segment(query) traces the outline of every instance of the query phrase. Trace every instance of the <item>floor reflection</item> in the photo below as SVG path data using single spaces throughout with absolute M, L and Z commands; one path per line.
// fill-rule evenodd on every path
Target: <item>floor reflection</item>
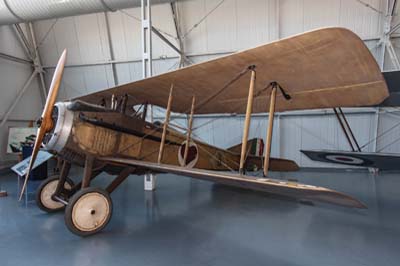
M 299 182 L 331 188 L 348 194 L 368 204 L 368 210 L 351 209 L 317 202 L 300 202 L 296 199 L 230 187 L 173 175 L 158 175 L 156 191 L 146 193 L 143 188 L 143 177 L 132 176 L 112 194 L 114 209 L 112 220 L 103 233 L 87 238 L 81 238 L 73 235 L 65 228 L 63 212 L 52 215 L 44 214 L 31 202 L 26 209 L 18 204 L 14 175 L 1 176 L 2 187 L 8 190 L 10 197 L 0 199 L 0 251 L 1 265 L 186 265 L 231 265 L 326 265 L 361 265 L 365 266 L 388 265 L 398 265 L 400 240 L 400 179 L 398 173 L 382 172 L 375 175 L 365 171 L 317 171 L 309 169 L 290 173 L 271 173 L 273 177 L 283 179 L 295 179 Z M 103 174 L 93 182 L 93 186 L 103 187 L 112 180 L 110 176 Z M 72 173 L 79 177 L 80 169 Z

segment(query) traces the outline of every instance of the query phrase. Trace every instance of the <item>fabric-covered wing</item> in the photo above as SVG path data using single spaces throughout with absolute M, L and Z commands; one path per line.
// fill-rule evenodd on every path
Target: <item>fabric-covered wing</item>
M 375 60 L 361 39 L 351 31 L 341 28 L 326 28 L 302 34 L 227 56 L 174 71 L 81 97 L 79 99 L 87 102 L 99 104 L 103 98 L 108 101 L 112 95 L 121 96 L 126 94 L 130 95 L 128 104 L 139 104 L 148 103 L 160 106 L 166 107 L 171 84 L 174 84 L 174 97 L 172 105 L 172 111 L 182 113 L 190 112 L 191 97 L 195 94 L 197 103 L 196 114 L 217 113 L 245 113 L 250 76 L 248 72 L 224 90 L 220 91 L 226 84 L 251 65 L 256 65 L 257 75 L 253 113 L 268 112 L 270 91 L 265 88 L 273 81 L 277 81 L 290 96 L 292 100 L 285 100 L 281 93 L 278 93 L 276 111 L 339 107 L 353 107 L 379 104 L 388 96 L 388 92 L 385 81 Z
M 164 164 L 159 164 L 131 159 L 127 159 L 111 157 L 98 158 L 98 159 L 111 163 L 134 166 L 141 168 L 150 169 L 154 171 L 171 173 L 201 179 L 232 186 L 250 189 L 297 198 L 305 200 L 315 200 L 348 207 L 363 208 L 367 208 L 364 204 L 357 200 L 345 194 L 332 190 L 326 188 L 285 181 L 266 178 L 257 178 L 235 174 L 181 167 Z

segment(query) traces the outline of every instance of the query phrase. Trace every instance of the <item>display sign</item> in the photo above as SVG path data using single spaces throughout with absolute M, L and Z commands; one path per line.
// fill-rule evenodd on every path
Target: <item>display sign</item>
M 18 163 L 11 168 L 14 172 L 20 176 L 24 176 L 29 165 L 29 162 L 31 157 L 29 157 Z M 39 152 L 36 159 L 34 164 L 32 170 L 34 169 L 48 160 L 54 155 L 45 151 L 39 151 Z

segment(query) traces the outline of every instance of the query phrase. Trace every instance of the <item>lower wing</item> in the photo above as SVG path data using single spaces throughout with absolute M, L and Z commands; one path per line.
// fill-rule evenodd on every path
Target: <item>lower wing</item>
M 276 194 L 292 197 L 305 200 L 315 200 L 330 203 L 347 207 L 366 208 L 364 204 L 357 200 L 345 194 L 332 190 L 326 188 L 302 184 L 294 182 L 289 182 L 267 178 L 257 178 L 253 177 L 227 173 L 204 170 L 181 167 L 171 165 L 154 163 L 130 159 L 107 157 L 103 157 L 98 159 L 114 164 L 128 165 L 148 169 L 159 172 L 171 173 L 214 182 L 232 186 L 256 190 Z

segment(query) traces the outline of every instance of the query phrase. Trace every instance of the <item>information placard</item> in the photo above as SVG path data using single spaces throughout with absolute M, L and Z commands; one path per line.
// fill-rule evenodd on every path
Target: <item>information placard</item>
M 29 162 L 31 157 L 29 157 L 18 163 L 11 168 L 14 172 L 20 176 L 24 176 L 29 165 Z M 45 162 L 46 161 L 53 157 L 53 154 L 50 153 L 45 151 L 39 151 L 39 152 L 36 159 L 34 164 L 32 170 L 34 169 Z

